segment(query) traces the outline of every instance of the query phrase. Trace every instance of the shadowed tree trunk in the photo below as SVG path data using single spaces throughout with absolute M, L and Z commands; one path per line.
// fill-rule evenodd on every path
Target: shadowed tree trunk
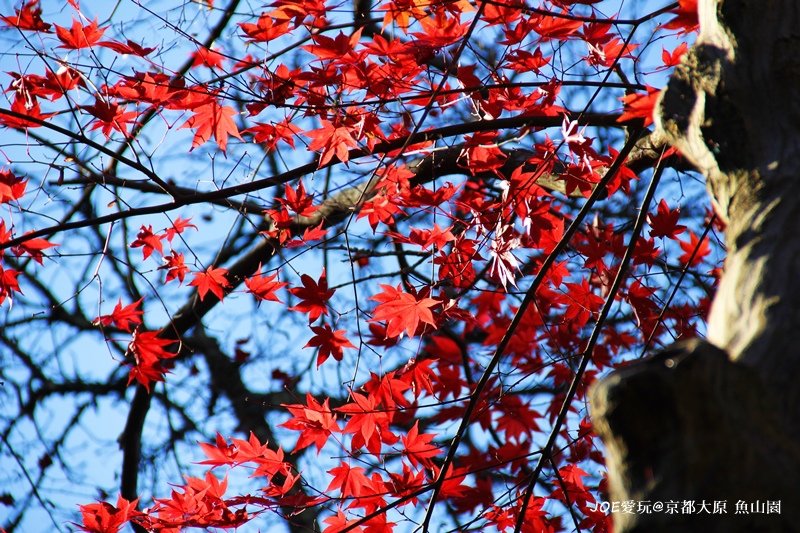
M 615 514 L 617 531 L 793 531 L 800 527 L 800 386 L 800 176 L 800 1 L 699 0 L 701 32 L 697 42 L 674 73 L 656 111 L 657 127 L 705 177 L 719 216 L 727 223 L 726 242 L 728 254 L 724 273 L 709 317 L 708 340 L 680 344 L 598 382 L 592 390 L 593 423 L 606 444 L 612 501 L 680 502 L 678 513 Z M 726 513 L 706 514 L 697 510 L 704 499 L 712 510 L 714 501 L 726 501 Z M 684 500 L 695 502 L 695 513 L 681 513 Z M 763 505 L 753 514 L 752 503 Z M 750 514 L 741 513 L 744 504 Z

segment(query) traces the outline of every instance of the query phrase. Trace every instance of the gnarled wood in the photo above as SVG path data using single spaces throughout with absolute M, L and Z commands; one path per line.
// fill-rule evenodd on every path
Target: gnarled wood
M 627 368 L 595 386 L 592 395 L 595 423 L 609 448 L 609 474 L 613 500 L 728 499 L 728 515 L 721 518 L 696 515 L 617 515 L 618 531 L 696 530 L 737 531 L 782 531 L 795 529 L 800 521 L 800 453 L 797 445 L 800 432 L 800 344 L 795 340 L 800 328 L 800 141 L 800 4 L 795 1 L 700 0 L 701 31 L 697 42 L 674 73 L 661 99 L 656 116 L 657 129 L 704 174 L 717 211 L 727 223 L 726 242 L 728 249 L 725 271 L 712 308 L 708 329 L 709 344 L 686 345 Z M 745 520 L 730 507 L 740 500 L 781 500 L 781 517 L 763 515 Z
M 616 513 L 615 520 L 616 531 L 693 531 L 701 528 L 705 531 L 792 531 L 800 515 L 796 481 L 800 464 L 800 443 L 786 438 L 782 421 L 772 395 L 766 393 L 759 377 L 742 364 L 730 361 L 725 352 L 708 343 L 696 340 L 678 344 L 646 360 L 618 372 L 591 389 L 595 428 L 607 446 L 606 456 L 612 501 L 658 502 L 666 508 L 668 502 L 678 502 L 679 513 Z M 781 514 L 736 514 L 737 502 L 781 502 Z M 693 513 L 682 513 L 684 502 L 693 502 L 697 510 Z M 725 513 L 713 513 L 715 502 L 725 502 Z M 699 511 L 704 502 L 710 513 Z

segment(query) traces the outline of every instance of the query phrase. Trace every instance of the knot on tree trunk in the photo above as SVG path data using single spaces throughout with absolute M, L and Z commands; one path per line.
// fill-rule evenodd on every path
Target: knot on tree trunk
M 678 502 L 678 513 L 615 513 L 615 524 L 617 532 L 692 531 L 794 531 L 800 515 L 800 492 L 797 481 L 800 470 L 800 448 L 789 430 L 780 423 L 774 400 L 756 374 L 741 364 L 730 361 L 724 351 L 704 341 L 695 340 L 676 344 L 650 358 L 633 364 L 596 383 L 590 391 L 594 427 L 607 446 L 611 502 L 660 502 L 666 508 L 669 502 Z M 737 514 L 744 504 L 780 502 L 780 514 Z M 725 502 L 725 513 L 712 514 L 715 502 Z M 693 502 L 695 511 L 683 514 L 685 502 Z M 708 508 L 708 514 L 701 510 L 704 501 Z
M 729 93 L 727 80 L 731 75 L 732 64 L 730 48 L 717 42 L 698 42 L 684 57 L 671 76 L 667 86 L 661 94 L 654 118 L 659 132 L 698 170 L 706 177 L 708 187 L 718 215 L 727 223 L 730 217 L 730 201 L 741 186 L 736 176 L 747 168 L 749 134 L 742 118 L 742 112 Z

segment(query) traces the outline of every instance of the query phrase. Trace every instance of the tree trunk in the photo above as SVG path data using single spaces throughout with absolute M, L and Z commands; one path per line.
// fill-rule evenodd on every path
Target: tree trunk
M 726 267 L 709 317 L 708 340 L 680 344 L 596 383 L 591 394 L 594 423 L 607 448 L 611 501 L 679 502 L 678 512 L 615 513 L 616 531 L 795 531 L 800 527 L 800 342 L 794 337 L 800 333 L 800 55 L 800 1 L 699 0 L 701 31 L 697 42 L 674 73 L 656 111 L 656 127 L 704 174 L 718 214 L 726 223 Z M 715 501 L 726 503 L 726 513 L 708 514 L 698 509 L 704 499 L 712 512 Z M 695 512 L 684 512 L 684 502 L 694 502 Z

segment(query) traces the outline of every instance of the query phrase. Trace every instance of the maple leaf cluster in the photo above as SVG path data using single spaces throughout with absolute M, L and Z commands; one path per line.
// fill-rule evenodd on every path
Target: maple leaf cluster
M 7 204 L 13 204 L 19 201 L 26 191 L 28 180 L 20 176 L 15 175 L 10 169 L 0 169 L 0 206 Z M 15 246 L 11 247 L 11 251 L 16 258 L 26 257 L 32 259 L 40 265 L 44 264 L 44 251 L 54 247 L 59 246 L 41 237 L 31 236 L 27 232 L 22 240 Z M 20 273 L 16 268 L 3 265 L 3 256 L 0 254 L 0 304 L 13 301 L 13 293 L 22 293 L 18 280 Z M 0 219 L 0 245 L 7 243 L 15 237 L 13 226 L 7 228 L 5 220 Z

